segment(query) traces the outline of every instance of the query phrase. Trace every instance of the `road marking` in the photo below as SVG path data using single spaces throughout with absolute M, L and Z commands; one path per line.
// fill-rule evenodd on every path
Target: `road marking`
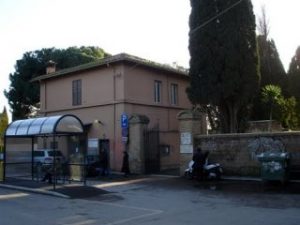
M 150 216 L 157 215 L 161 213 L 162 213 L 162 211 L 158 212 L 159 210 L 156 212 L 151 213 L 140 215 L 141 216 L 136 216 L 125 219 L 115 221 L 110 223 L 106 223 L 105 225 L 115 225 L 129 222 L 135 220 L 145 218 Z
M 17 193 L 13 194 L 10 194 L 0 195 L 0 200 L 4 200 L 9 199 L 18 198 L 27 196 L 30 194 L 22 193 Z
M 135 220 L 152 216 L 157 215 L 163 213 L 163 211 L 161 210 L 152 209 L 139 207 L 129 206 L 112 203 L 106 203 L 102 202 L 98 204 L 116 207 L 130 209 L 144 211 L 148 211 L 149 213 L 144 214 L 137 216 L 130 217 L 125 219 L 118 220 L 113 222 L 106 223 L 105 225 L 115 225 L 129 222 Z
M 146 181 L 150 181 L 157 180 L 157 178 L 141 178 L 143 179 L 130 180 L 126 181 L 114 182 L 101 184 L 91 185 L 98 188 L 102 188 L 118 186 L 124 185 L 133 184 Z
M 64 225 L 84 225 L 91 224 L 95 224 L 96 221 L 94 220 L 84 220 L 84 221 L 73 223 L 69 223 Z

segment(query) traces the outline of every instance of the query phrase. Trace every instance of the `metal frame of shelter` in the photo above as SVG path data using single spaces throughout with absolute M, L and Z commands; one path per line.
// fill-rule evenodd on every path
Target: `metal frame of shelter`
M 4 175 L 3 178 L 3 182 L 5 182 L 6 174 L 6 165 L 7 143 L 7 138 L 31 138 L 31 174 L 33 180 L 34 162 L 34 153 L 33 155 L 34 147 L 34 138 L 39 137 L 53 137 L 53 143 L 55 143 L 57 136 L 79 136 L 84 134 L 83 124 L 79 118 L 75 116 L 70 114 L 65 115 L 61 115 L 46 117 L 34 118 L 22 120 L 18 120 L 10 123 L 5 132 L 4 141 L 4 153 L 3 158 L 4 166 L 3 170 Z M 54 150 L 54 155 L 53 166 L 55 167 L 56 159 L 56 155 Z M 83 179 L 85 185 L 86 182 L 86 176 L 84 172 Z M 54 179 L 53 185 L 53 189 L 55 189 L 56 181 Z M 56 178 L 56 170 L 54 170 L 54 178 Z M 84 155 L 87 153 L 84 151 Z

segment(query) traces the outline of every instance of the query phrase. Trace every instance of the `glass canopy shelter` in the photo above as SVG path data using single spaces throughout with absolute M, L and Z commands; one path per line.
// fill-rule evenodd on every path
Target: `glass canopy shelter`
M 36 157 L 37 150 L 46 149 L 53 152 L 51 166 L 55 168 L 56 158 L 59 153 L 63 152 L 63 156 L 68 163 L 68 171 L 73 165 L 73 171 L 75 166 L 80 167 L 79 171 L 84 170 L 85 146 L 79 144 L 80 140 L 85 140 L 83 124 L 79 118 L 70 114 L 65 115 L 61 115 L 46 117 L 26 119 L 27 120 L 18 120 L 11 123 L 6 130 L 4 140 L 4 182 L 6 177 L 21 177 L 31 175 L 32 180 L 34 180 L 37 169 L 37 163 L 41 167 L 41 161 L 37 162 Z M 81 172 L 79 179 L 85 181 L 84 172 Z M 53 174 L 53 177 L 56 178 L 58 174 Z M 55 190 L 56 180 L 53 184 Z M 53 172 L 56 173 L 56 168 Z

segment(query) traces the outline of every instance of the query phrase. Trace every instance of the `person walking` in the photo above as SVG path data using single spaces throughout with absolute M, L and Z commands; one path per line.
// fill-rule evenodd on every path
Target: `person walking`
M 123 160 L 121 172 L 123 172 L 125 177 L 128 177 L 129 173 L 130 175 L 129 160 L 129 156 L 127 151 L 124 151 L 123 154 Z

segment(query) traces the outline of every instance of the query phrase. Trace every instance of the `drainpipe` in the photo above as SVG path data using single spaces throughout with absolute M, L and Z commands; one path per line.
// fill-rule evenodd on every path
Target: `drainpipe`
M 116 112 L 116 79 L 117 75 L 116 74 L 116 70 L 114 66 L 112 67 L 113 73 L 113 118 L 113 132 L 114 138 L 113 145 L 113 149 L 112 160 L 115 168 L 115 162 L 116 146 L 116 140 L 117 142 L 116 133 L 116 121 L 117 117 Z

